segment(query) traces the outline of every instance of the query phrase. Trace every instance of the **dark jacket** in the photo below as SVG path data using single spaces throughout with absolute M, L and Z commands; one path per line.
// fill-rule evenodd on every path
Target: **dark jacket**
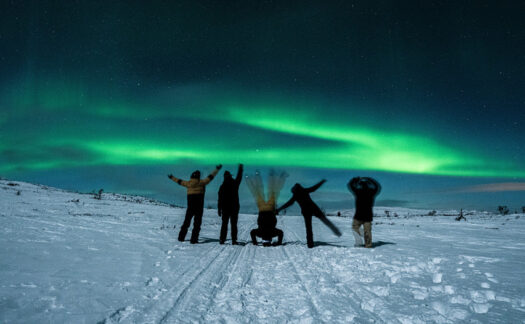
M 218 197 L 218 210 L 220 216 L 224 213 L 233 213 L 237 214 L 240 208 L 238 191 L 242 178 L 243 170 L 243 166 L 244 165 L 240 164 L 238 170 L 235 180 L 227 170 L 224 176 L 224 181 L 220 187 Z
M 354 194 L 355 200 L 355 212 L 354 219 L 359 220 L 365 222 L 371 222 L 373 219 L 373 206 L 375 201 L 375 197 L 379 194 L 381 190 L 381 186 L 375 179 L 367 177 L 354 177 L 347 185 L 349 190 Z
M 276 210 L 278 212 L 287 208 L 296 202 L 300 205 L 301 211 L 303 215 L 312 215 L 321 212 L 319 208 L 313 201 L 310 196 L 310 194 L 318 189 L 325 181 L 324 180 L 311 187 L 307 188 L 302 187 L 299 183 L 295 184 L 292 190 L 293 195 L 291 199 L 282 206 Z

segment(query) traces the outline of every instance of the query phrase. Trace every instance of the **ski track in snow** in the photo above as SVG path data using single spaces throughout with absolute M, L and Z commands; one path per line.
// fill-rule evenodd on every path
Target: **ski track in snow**
M 349 323 L 525 323 L 524 247 L 525 219 L 522 215 L 496 216 L 481 212 L 467 216 L 468 222 L 458 222 L 447 216 L 423 217 L 427 210 L 388 209 L 400 217 L 384 217 L 381 207 L 375 209 L 382 217 L 376 217 L 373 226 L 374 249 L 354 248 L 350 217 L 334 217 L 330 218 L 343 232 L 343 237 L 337 238 L 317 219 L 313 219 L 315 248 L 307 249 L 303 217 L 279 216 L 278 225 L 285 233 L 284 246 L 274 247 L 252 246 L 248 234 L 256 225 L 256 215 L 239 215 L 239 246 L 219 245 L 220 219 L 214 210 L 205 210 L 199 245 L 175 240 L 186 210 L 150 201 L 144 198 L 104 193 L 100 201 L 87 194 L 76 194 L 42 186 L 0 180 L 0 288 L 0 323 L 97 323 Z

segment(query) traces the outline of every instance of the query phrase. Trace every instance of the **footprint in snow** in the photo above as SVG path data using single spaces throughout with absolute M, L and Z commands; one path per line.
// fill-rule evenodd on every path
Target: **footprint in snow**
M 146 283 L 146 286 L 151 286 L 155 285 L 159 282 L 159 278 L 157 277 L 152 277 L 154 278 L 149 278 Z

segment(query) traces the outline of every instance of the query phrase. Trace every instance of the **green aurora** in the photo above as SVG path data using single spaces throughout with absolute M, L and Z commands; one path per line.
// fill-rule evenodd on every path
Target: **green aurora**
M 525 170 L 510 162 L 483 155 L 476 147 L 454 144 L 413 131 L 383 129 L 358 118 L 349 123 L 318 106 L 293 103 L 276 97 L 258 98 L 248 105 L 249 98 L 228 98 L 234 91 L 221 93 L 221 89 L 214 89 L 209 96 L 191 87 L 176 91 L 170 96 L 151 95 L 140 97 L 132 104 L 119 98 L 102 99 L 100 94 L 89 94 L 78 86 L 66 86 L 65 82 L 51 82 L 48 80 L 34 83 L 26 82 L 3 91 L 0 101 L 5 108 L 1 117 L 5 126 L 1 135 L 11 140 L 3 142 L 2 150 L 6 153 L 0 166 L 1 173 L 24 169 L 42 170 L 69 167 L 116 165 L 150 165 L 190 163 L 203 164 L 225 163 L 230 165 L 240 161 L 253 166 L 278 166 L 381 171 L 433 175 L 487 177 L 525 177 Z
M 277 168 L 290 173 L 287 186 L 297 182 L 307 186 L 324 178 L 328 181 L 315 199 L 325 208 L 349 208 L 352 198 L 345 185 L 354 176 L 373 176 L 384 186 L 378 204 L 429 208 L 489 208 L 504 204 L 520 209 L 524 205 L 522 185 L 525 178 L 525 108 L 524 5 L 518 2 L 489 4 L 426 2 L 405 3 L 358 1 L 293 2 L 271 1 L 185 1 L 159 2 L 101 1 L 43 1 L 5 1 L 1 3 L 0 38 L 2 42 L 0 84 L 0 177 L 86 192 L 102 187 L 107 192 L 132 193 L 184 205 L 186 192 L 165 178 L 170 172 L 184 178 L 197 168 L 204 172 L 220 162 L 232 173 L 240 161 L 246 165 L 246 174 Z M 221 178 L 211 184 L 205 199 L 213 206 Z M 242 207 L 250 211 L 251 194 L 241 185 Z

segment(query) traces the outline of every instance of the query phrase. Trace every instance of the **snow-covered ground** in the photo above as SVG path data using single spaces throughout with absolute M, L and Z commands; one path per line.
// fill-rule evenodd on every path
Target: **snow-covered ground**
M 314 235 L 317 245 L 314 249 L 306 248 L 303 217 L 280 216 L 278 226 L 285 231 L 285 246 L 264 248 L 247 243 L 250 229 L 256 225 L 256 215 L 241 215 L 239 219 L 240 246 L 218 245 L 220 221 L 215 210 L 206 210 L 199 244 L 180 243 L 175 239 L 185 210 L 137 197 L 103 194 L 100 201 L 87 194 L 79 194 L 23 183 L 0 180 L 0 321 L 7 323 L 170 323 L 211 322 L 234 323 L 319 323 L 353 322 L 358 323 L 525 323 L 525 215 L 500 216 L 483 213 L 467 214 L 467 222 L 456 222 L 452 216 L 417 216 L 429 211 L 388 208 L 392 217 L 385 217 L 384 208 L 377 208 L 373 228 L 375 249 L 354 248 L 350 226 L 352 217 L 330 217 L 343 232 L 342 238 L 335 237 L 319 220 L 314 220 Z M 342 215 L 351 215 L 351 211 L 344 211 Z

